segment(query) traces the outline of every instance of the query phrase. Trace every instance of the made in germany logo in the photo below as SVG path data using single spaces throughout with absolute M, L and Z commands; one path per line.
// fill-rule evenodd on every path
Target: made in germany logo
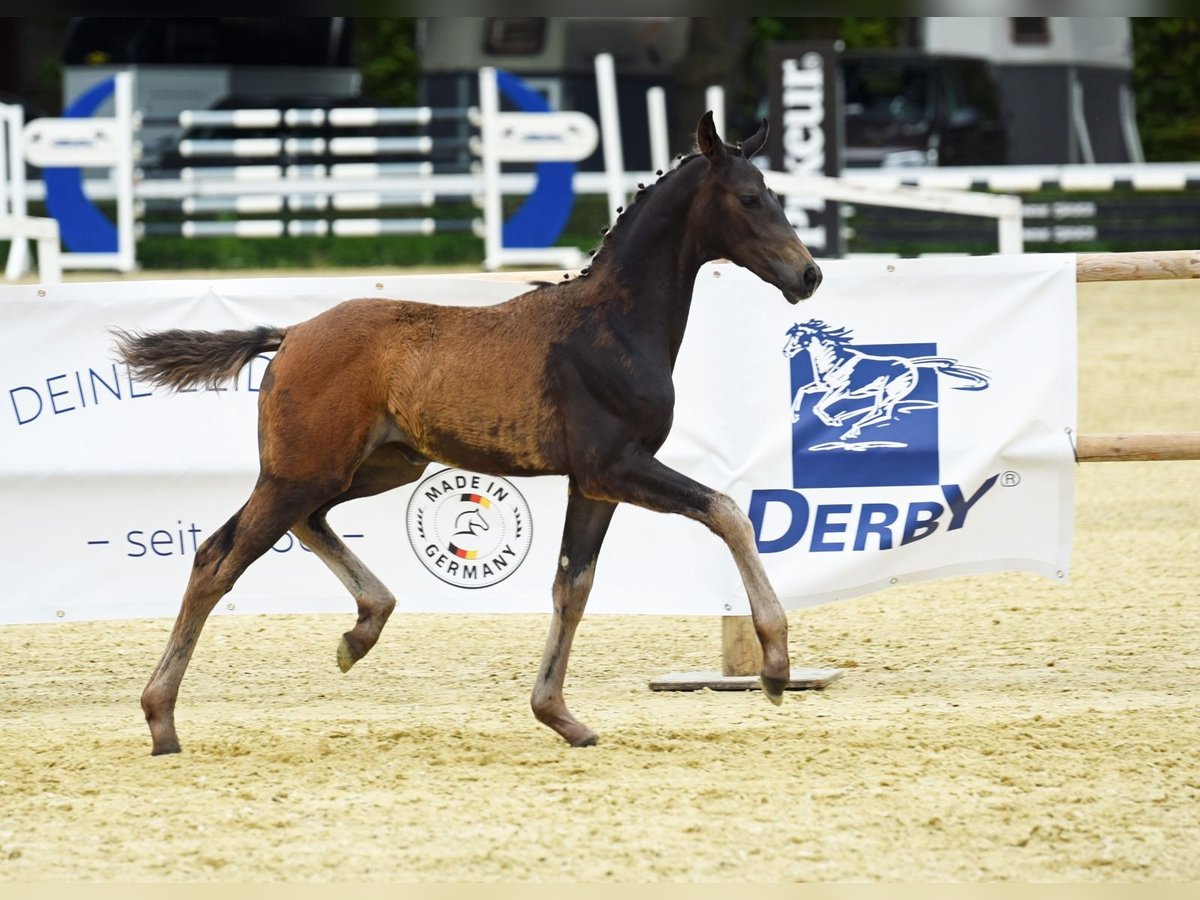
M 532 520 L 528 504 L 518 489 L 506 479 L 455 469 L 444 469 L 425 478 L 411 496 L 406 517 L 407 533 L 414 552 L 428 571 L 443 582 L 460 588 L 477 589 L 497 584 L 512 574 L 526 558 L 532 542 Z

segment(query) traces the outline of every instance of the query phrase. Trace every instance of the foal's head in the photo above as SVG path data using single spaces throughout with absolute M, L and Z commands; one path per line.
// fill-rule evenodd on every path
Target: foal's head
M 736 147 L 727 146 L 716 132 L 711 112 L 705 112 L 697 128 L 697 147 L 709 163 L 709 172 L 702 178 L 689 214 L 692 218 L 691 227 L 704 236 L 704 249 L 710 258 L 727 258 L 780 289 L 788 301 L 793 304 L 812 295 L 822 280 L 821 271 L 789 222 L 777 197 L 766 185 L 762 173 L 749 159 L 765 144 L 769 127 L 764 119 L 759 131 Z

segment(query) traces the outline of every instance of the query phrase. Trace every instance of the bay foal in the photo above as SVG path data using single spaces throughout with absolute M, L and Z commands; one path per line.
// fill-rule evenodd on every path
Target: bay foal
M 260 476 L 245 504 L 198 548 L 176 623 L 141 698 L 156 755 L 180 751 L 173 714 L 181 682 L 207 616 L 247 568 L 290 529 L 332 570 L 358 602 L 358 622 L 341 638 L 336 659 L 344 672 L 371 650 L 395 605 L 394 597 L 325 523 L 329 509 L 415 481 L 431 461 L 500 476 L 568 475 L 569 492 L 559 565 L 553 585 L 553 618 L 531 700 L 534 715 L 574 746 L 595 744 L 597 735 L 573 716 L 564 702 L 563 683 L 572 641 L 591 588 L 598 552 L 618 502 L 700 520 L 728 545 L 743 580 L 764 658 L 761 680 L 767 696 L 778 704 L 789 677 L 787 620 L 757 556 L 750 522 L 731 499 L 667 467 L 654 457 L 671 428 L 674 399 L 672 371 L 685 330 L 697 271 L 705 261 L 726 257 L 776 287 L 792 304 L 813 294 L 822 276 L 750 158 L 766 141 L 767 125 L 739 146 L 725 145 L 707 113 L 697 126 L 697 153 L 642 191 L 602 243 L 590 269 L 574 280 L 542 287 L 490 307 L 448 307 L 385 299 L 352 299 L 296 326 L 220 332 L 184 331 L 117 335 L 119 354 L 139 380 L 173 389 L 222 384 L 257 354 L 275 350 L 259 394 Z

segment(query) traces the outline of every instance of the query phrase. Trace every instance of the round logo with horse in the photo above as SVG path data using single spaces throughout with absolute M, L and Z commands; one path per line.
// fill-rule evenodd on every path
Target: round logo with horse
M 512 574 L 527 556 L 532 540 L 532 520 L 527 502 L 518 489 L 506 479 L 457 469 L 445 469 L 426 478 L 417 486 L 409 502 L 406 520 L 408 537 L 415 553 L 427 570 L 441 581 L 459 588 L 476 589 L 497 584 Z

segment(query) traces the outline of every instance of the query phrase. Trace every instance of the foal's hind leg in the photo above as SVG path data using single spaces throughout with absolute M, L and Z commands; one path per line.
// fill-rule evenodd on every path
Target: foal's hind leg
M 317 512 L 292 527 L 292 532 L 319 557 L 339 579 L 355 599 L 358 609 L 358 618 L 355 627 L 343 635 L 337 649 L 337 661 L 342 672 L 346 672 L 375 645 L 385 624 L 396 605 L 395 597 L 386 587 L 353 553 L 329 527 L 323 512 Z
M 573 478 L 570 487 L 559 565 L 553 587 L 554 614 L 531 700 L 532 709 L 537 719 L 557 732 L 573 746 L 595 745 L 597 734 L 576 719 L 567 709 L 563 695 L 563 684 L 574 634 L 583 614 L 592 584 L 597 556 L 615 508 L 615 504 L 588 499 L 580 494 Z
M 337 661 L 342 672 L 346 672 L 375 645 L 396 604 L 393 594 L 356 556 L 329 527 L 325 516 L 332 507 L 350 500 L 375 495 L 416 480 L 428 465 L 428 460 L 401 443 L 389 443 L 377 447 L 358 467 L 348 488 L 292 528 L 297 537 L 322 560 L 354 597 L 358 610 L 357 624 L 342 636 L 337 649 Z
M 153 755 L 180 752 L 174 721 L 174 711 L 180 685 L 206 620 L 220 598 L 231 590 L 242 573 L 286 532 L 291 524 L 321 500 L 296 490 L 294 485 L 285 486 L 272 479 L 260 479 L 246 504 L 198 548 L 180 610 L 163 654 L 142 694 L 141 704 L 152 735 Z

